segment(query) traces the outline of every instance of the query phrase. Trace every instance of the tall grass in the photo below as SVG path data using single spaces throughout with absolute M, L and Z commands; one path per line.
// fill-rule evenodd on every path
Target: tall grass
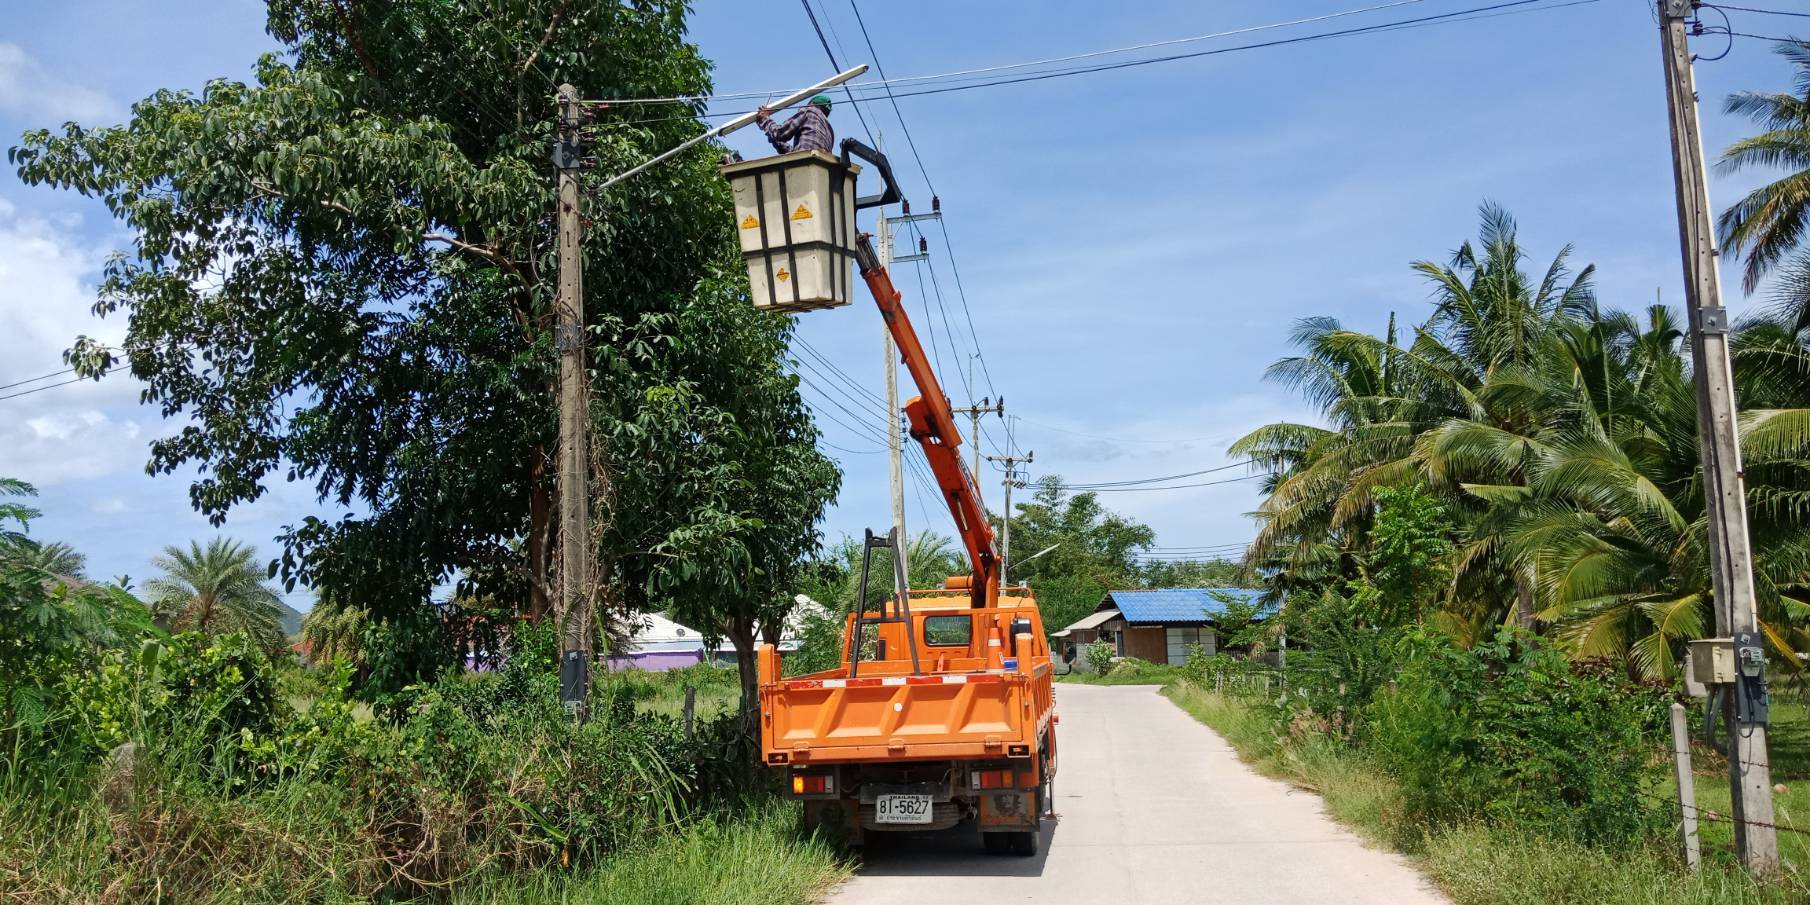
M 1460 905 L 1780 905 L 1810 901 L 1810 888 L 1802 877 L 1787 876 L 1777 883 L 1759 886 L 1724 858 L 1709 857 L 1700 872 L 1687 872 L 1664 840 L 1612 852 L 1560 840 L 1522 827 L 1469 824 L 1433 829 L 1409 821 L 1399 783 L 1359 752 L 1313 732 L 1292 735 L 1249 702 L 1179 682 L 1163 691 L 1182 709 L 1223 736 L 1247 763 L 1265 774 L 1322 794 L 1329 814 L 1370 841 L 1410 855 Z
M 660 837 L 648 846 L 619 854 L 595 869 L 572 873 L 544 871 L 523 877 L 503 878 L 458 891 L 450 900 L 455 905 L 705 905 L 807 905 L 848 874 L 827 844 L 798 837 L 796 806 L 771 801 L 736 819 L 721 818 L 695 823 L 680 833 Z

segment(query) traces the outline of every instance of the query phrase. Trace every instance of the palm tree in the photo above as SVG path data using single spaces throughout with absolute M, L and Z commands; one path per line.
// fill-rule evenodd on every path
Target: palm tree
M 1703 633 L 1712 612 L 1695 404 L 1675 315 L 1659 305 L 1637 317 L 1596 309 L 1586 268 L 1573 278 L 1561 253 L 1536 283 L 1522 275 L 1512 219 L 1486 204 L 1480 246 L 1463 246 L 1448 265 L 1416 264 L 1435 286 L 1435 313 L 1404 348 L 1392 322 L 1385 338 L 1354 333 L 1327 319 L 1304 321 L 1293 337 L 1304 353 L 1278 362 L 1270 371 L 1319 405 L 1328 425 L 1273 424 L 1254 432 L 1232 447 L 1269 471 L 1260 532 L 1246 560 L 1285 592 L 1336 589 L 1365 567 L 1377 490 L 1422 481 L 1444 497 L 1457 524 L 1452 576 L 1438 620 L 1458 637 L 1484 637 L 1499 622 L 1545 623 L 1573 653 L 1624 656 L 1637 674 L 1671 672 L 1683 639 Z M 1788 280 L 1779 311 L 1741 324 L 1733 346 L 1740 386 L 1756 581 L 1763 626 L 1773 649 L 1792 665 L 1810 645 L 1810 534 L 1801 527 L 1810 506 L 1810 296 Z M 1799 281 L 1810 290 L 1810 260 L 1804 261 Z
M 1733 252 L 1747 251 L 1742 283 L 1750 293 L 1762 278 L 1800 244 L 1810 220 L 1810 43 L 1782 42 L 1774 50 L 1795 65 L 1794 93 L 1745 91 L 1731 95 L 1724 104 L 1725 112 L 1744 115 L 1762 127 L 1762 133 L 1739 140 L 1724 151 L 1717 165 L 1722 174 L 1733 174 L 1749 166 L 1785 167 L 1790 173 L 1749 193 L 1721 214 L 1718 225 L 1723 244 Z
M 1344 561 L 1337 572 L 1353 578 L 1355 554 L 1363 548 L 1366 523 L 1375 508 L 1375 491 L 1431 477 L 1435 487 L 1475 514 L 1486 507 L 1460 493 L 1459 482 L 1476 478 L 1440 468 L 1429 456 L 1429 436 L 1455 425 L 1518 438 L 1538 425 L 1540 414 L 1529 411 L 1513 387 L 1560 326 L 1595 310 L 1590 266 L 1574 274 L 1568 269 L 1569 247 L 1559 251 L 1536 283 L 1521 270 L 1525 257 L 1513 218 L 1497 204 L 1481 205 L 1479 243 L 1465 242 L 1444 265 L 1424 260 L 1413 265 L 1434 287 L 1435 312 L 1405 348 L 1398 341 L 1393 317 L 1385 338 L 1345 330 L 1330 318 L 1311 318 L 1298 325 L 1293 340 L 1305 353 L 1273 364 L 1269 376 L 1296 388 L 1321 408 L 1331 427 L 1279 423 L 1262 428 L 1232 445 L 1231 454 L 1247 456 L 1271 471 L 1270 495 L 1257 514 L 1263 524 L 1248 556 L 1260 570 L 1283 575 L 1303 569 L 1324 575 L 1335 559 Z M 1471 572 L 1486 569 L 1496 577 L 1513 568 L 1487 540 L 1465 554 Z M 1534 608 L 1531 576 L 1513 574 L 1520 620 L 1530 624 Z M 1492 479 L 1513 482 L 1512 468 Z
M 53 542 L 36 547 L 27 557 L 33 566 L 53 575 L 68 578 L 85 578 L 86 557 L 67 544 L 60 542 Z
M 264 583 L 264 569 L 256 564 L 254 548 L 223 538 L 214 538 L 205 547 L 192 541 L 187 550 L 170 545 L 151 562 L 164 573 L 145 585 L 160 622 L 173 628 L 209 632 L 241 632 L 269 646 L 282 641 L 281 610 L 277 594 Z

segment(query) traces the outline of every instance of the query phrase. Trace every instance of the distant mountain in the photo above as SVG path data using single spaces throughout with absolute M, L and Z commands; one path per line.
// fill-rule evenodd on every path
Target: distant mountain
M 286 637 L 295 635 L 300 632 L 304 614 L 279 600 L 278 604 L 281 610 L 280 620 Z

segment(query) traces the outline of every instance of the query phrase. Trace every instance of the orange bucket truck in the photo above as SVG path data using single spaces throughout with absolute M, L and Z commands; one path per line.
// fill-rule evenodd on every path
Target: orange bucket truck
M 852 139 L 843 141 L 839 158 L 820 152 L 801 152 L 724 166 L 736 199 L 736 215 L 756 304 L 769 310 L 802 311 L 845 305 L 856 265 L 920 393 L 904 404 L 911 438 L 922 447 L 971 565 L 971 575 L 950 577 L 940 589 L 906 590 L 901 556 L 894 556 L 890 591 L 877 609 L 850 614 L 845 625 L 840 667 L 786 679 L 775 647 L 758 648 L 760 752 L 765 765 L 785 772 L 787 793 L 804 801 L 806 822 L 858 847 L 873 833 L 978 827 L 988 852 L 1035 855 L 1043 819 L 1051 815 L 1057 748 L 1051 657 L 1037 605 L 1028 587 L 1000 587 L 1001 565 L 994 534 L 973 477 L 963 462 L 956 420 L 891 279 L 866 235 L 853 228 L 855 210 L 896 202 L 901 198 L 885 156 Z M 868 534 L 864 545 L 859 599 L 867 602 L 873 550 L 903 548 L 902 538 Z M 874 165 L 886 184 L 883 195 L 856 198 L 854 155 Z

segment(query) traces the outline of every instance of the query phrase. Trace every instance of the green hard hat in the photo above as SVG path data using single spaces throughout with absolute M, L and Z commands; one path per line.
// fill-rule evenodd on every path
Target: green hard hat
M 827 114 L 831 109 L 832 103 L 830 98 L 826 95 L 817 95 L 810 99 L 809 104 L 822 107 Z

